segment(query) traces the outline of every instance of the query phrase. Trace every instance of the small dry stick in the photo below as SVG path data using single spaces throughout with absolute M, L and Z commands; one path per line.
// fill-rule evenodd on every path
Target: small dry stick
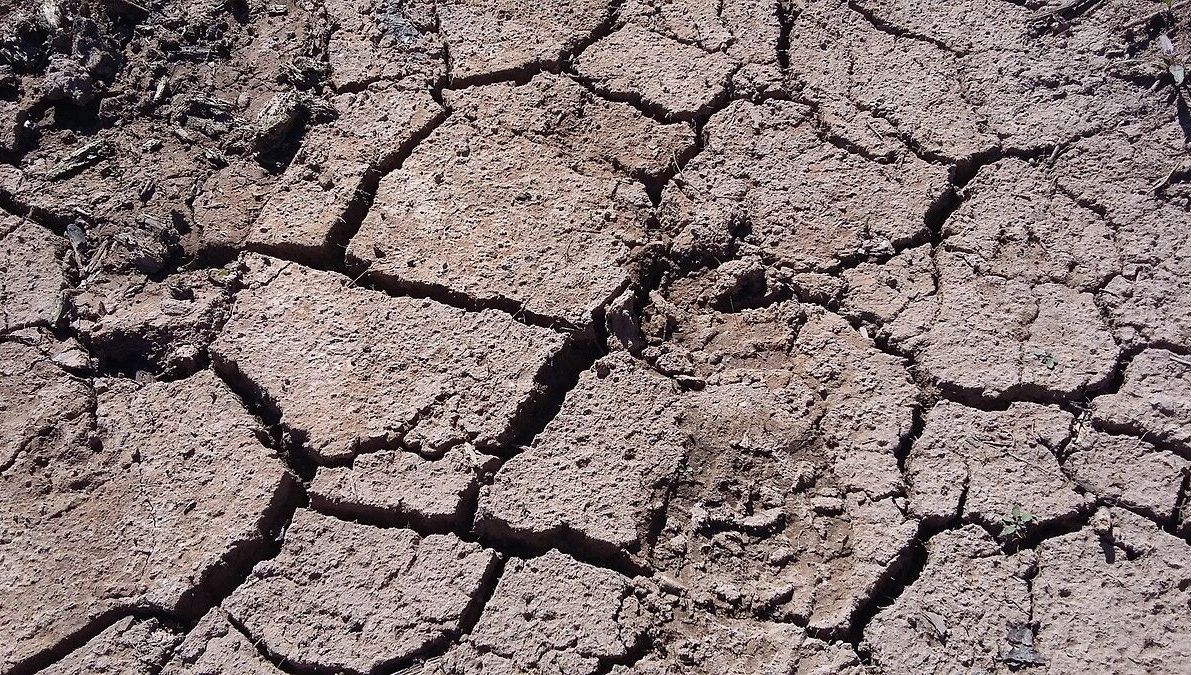
M 1124 26 L 1122 30 L 1127 30 L 1148 23 L 1155 18 L 1167 13 L 1171 13 L 1186 6 L 1191 5 L 1191 0 L 1182 0 L 1167 8 L 1158 11 L 1129 23 Z

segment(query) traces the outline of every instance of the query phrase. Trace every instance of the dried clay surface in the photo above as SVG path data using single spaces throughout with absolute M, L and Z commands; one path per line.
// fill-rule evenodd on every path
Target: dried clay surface
M 1191 664 L 1191 3 L 1140 0 L 250 0 L 0 0 L 0 675 L 717 675 L 1190 673 Z

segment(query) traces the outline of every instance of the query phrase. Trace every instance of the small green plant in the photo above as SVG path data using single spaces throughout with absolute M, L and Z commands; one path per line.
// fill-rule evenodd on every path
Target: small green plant
M 1018 505 L 1014 505 L 1010 513 L 1002 517 L 1001 521 L 1002 525 L 1001 534 L 1002 538 L 1008 541 L 1014 541 L 1020 539 L 1024 534 L 1028 526 L 1037 522 L 1037 517 L 1033 514 L 1025 510 Z
M 1046 351 L 1036 351 L 1034 354 L 1035 358 L 1042 362 L 1049 370 L 1054 370 L 1058 364 L 1057 359 L 1050 353 Z

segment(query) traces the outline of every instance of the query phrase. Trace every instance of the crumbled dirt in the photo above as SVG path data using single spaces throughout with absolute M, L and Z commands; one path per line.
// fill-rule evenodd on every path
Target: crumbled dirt
M 0 675 L 47 673 L 374 675 L 798 675 L 848 673 L 1188 673 L 1191 662 L 1191 88 L 1191 15 L 1185 2 L 1017 0 L 941 4 L 902 0 L 0 0 Z
M 204 363 L 209 345 L 227 318 L 231 296 L 228 277 L 211 271 L 196 271 L 177 274 L 160 282 L 140 278 L 116 277 L 88 287 L 74 296 L 72 327 L 104 367 L 129 373 L 152 372 L 172 377 L 194 371 Z

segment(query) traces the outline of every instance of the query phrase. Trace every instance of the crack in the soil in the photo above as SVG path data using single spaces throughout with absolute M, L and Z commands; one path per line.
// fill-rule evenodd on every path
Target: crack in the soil
M 1057 34 L 1070 29 L 1072 23 L 1077 19 L 1081 18 L 1103 3 L 1103 0 L 1069 0 L 1056 7 L 1040 10 L 1032 16 L 1031 20 L 1038 23 L 1038 30 Z
M 229 613 L 224 615 L 228 624 L 242 636 L 245 640 L 251 644 L 261 658 L 271 664 L 280 671 L 289 675 L 339 675 L 337 671 L 329 669 L 307 669 L 298 667 L 291 663 L 285 658 L 270 651 L 267 646 L 263 644 L 263 640 L 253 638 L 252 634 L 242 623 Z
M 1184 532 L 1180 534 L 1178 529 L 1182 523 L 1184 515 L 1191 506 L 1191 469 L 1185 470 L 1183 480 L 1176 497 L 1170 517 L 1170 533 L 1182 536 L 1191 544 L 1191 527 L 1185 528 Z
M 297 264 L 338 274 L 347 285 L 394 297 L 425 298 L 466 311 L 499 310 L 518 322 L 569 334 L 568 348 L 559 361 L 545 364 L 534 379 L 542 388 L 517 411 L 508 427 L 515 433 L 496 461 L 494 472 L 535 440 L 557 416 L 579 380 L 609 348 L 605 314 L 612 298 L 601 305 L 588 325 L 578 326 L 557 317 L 531 312 L 513 298 L 479 299 L 441 284 L 403 281 L 369 269 L 362 261 L 348 259 L 347 250 L 371 210 L 381 180 L 399 168 L 453 113 L 443 102 L 443 91 L 501 83 L 524 84 L 543 71 L 566 75 L 603 100 L 625 104 L 658 123 L 673 123 L 667 112 L 633 95 L 613 96 L 579 74 L 573 63 L 580 53 L 615 30 L 625 0 L 614 0 L 603 23 L 561 56 L 529 65 L 452 81 L 450 50 L 444 45 L 448 76 L 430 92 L 444 109 L 400 147 L 373 163 L 323 250 L 265 247 L 248 248 Z M 471 633 L 495 591 L 508 556 L 533 558 L 555 548 L 581 562 L 629 577 L 652 575 L 648 562 L 570 529 L 542 533 L 514 531 L 500 524 L 476 527 L 482 481 L 476 479 L 463 499 L 462 516 L 435 522 L 412 513 L 397 514 L 309 500 L 300 484 L 289 482 L 261 517 L 266 532 L 283 531 L 302 505 L 334 517 L 377 527 L 409 529 L 421 535 L 448 533 L 498 552 L 497 561 L 466 609 L 459 628 L 410 656 L 374 669 L 378 673 L 404 672 L 445 653 Z M 1167 521 L 1104 498 L 1070 478 L 1062 459 L 1063 448 L 1074 439 L 1074 426 L 1096 397 L 1119 392 L 1132 359 L 1155 344 L 1122 348 L 1105 383 L 1066 396 L 1041 388 L 1022 387 L 996 399 L 932 382 L 913 355 L 894 346 L 878 332 L 870 341 L 876 349 L 903 361 L 920 392 L 910 426 L 893 452 L 905 486 L 907 458 L 924 430 L 926 411 L 941 399 L 985 411 L 1005 411 L 1015 402 L 1030 401 L 1057 406 L 1075 415 L 1072 431 L 1055 452 L 1059 471 L 1096 501 L 1029 532 L 1024 538 L 1000 545 L 1006 554 L 1037 548 L 1042 542 L 1085 529 L 1098 506 L 1122 507 L 1177 535 L 1180 514 L 1191 505 L 1191 473 L 1185 470 Z M 23 675 L 48 667 L 127 616 L 191 623 L 216 606 L 248 578 L 255 564 L 278 555 L 282 543 L 273 536 L 229 552 L 183 600 L 182 617 L 144 608 L 112 610 L 11 672 Z M 953 161 L 925 149 L 878 110 L 866 111 L 891 123 L 898 139 L 917 158 L 949 167 L 949 183 L 923 214 L 924 231 L 895 244 L 892 252 L 844 257 L 824 272 L 837 277 L 863 263 L 884 264 L 909 249 L 929 244 L 933 254 L 945 246 L 944 226 L 965 200 L 964 189 L 984 167 L 1006 158 L 1041 159 L 1044 149 L 1017 150 L 998 148 Z M 881 610 L 893 604 L 924 572 L 931 538 L 973 523 L 995 537 L 995 524 L 964 517 L 970 480 L 965 480 L 956 515 L 933 524 L 918 519 L 916 536 L 890 563 L 843 629 L 814 632 L 813 637 L 847 642 L 870 667 L 870 655 L 863 649 L 865 629 Z M 275 451 L 305 484 L 317 471 L 303 434 L 283 423 L 281 407 L 236 367 L 205 354 L 175 380 L 211 367 L 261 427 L 261 442 Z M 666 190 L 679 182 L 687 165 L 705 150 L 707 121 L 740 98 L 729 86 L 726 94 L 692 117 L 696 143 L 656 176 L 640 178 L 656 211 Z M 660 288 L 667 274 L 687 274 L 708 262 L 678 260 L 668 251 L 651 259 L 649 273 L 616 292 L 633 294 L 637 329 L 649 293 Z M 21 204 L 13 194 L 0 187 L 0 210 L 32 221 L 62 238 L 72 219 Z M 869 161 L 883 163 L 892 159 L 831 131 L 814 101 L 806 100 L 819 140 Z M 927 43 L 960 57 L 966 52 L 882 19 L 853 0 L 847 6 L 882 33 Z M 790 69 L 790 38 L 799 9 L 789 0 L 779 0 L 776 9 L 780 30 L 775 52 L 783 73 Z M 299 668 L 272 653 L 231 616 L 231 624 L 267 659 L 284 672 L 311 675 L 330 673 L 328 668 Z M 239 253 L 238 249 L 200 251 L 184 268 L 189 270 L 226 266 Z M 645 635 L 623 658 L 600 660 L 599 673 L 634 664 L 654 647 Z M 1187 458 L 1190 453 L 1147 439 L 1143 428 L 1092 422 L 1091 427 L 1143 440 Z M 1061 24 L 1097 6 L 1101 0 L 1074 0 L 1053 14 Z M 127 367 L 101 360 L 95 377 L 126 377 Z M 663 506 L 643 547 L 649 551 L 665 524 Z M 1080 206 L 1107 218 L 1104 206 L 1078 199 L 1057 187 Z M 737 259 L 744 232 L 734 232 L 729 259 Z M 1033 622 L 1035 569 L 1026 579 Z M 184 270 L 181 260 L 173 260 L 159 279 Z M 68 321 L 54 334 L 80 338 Z M 798 301 L 837 313 L 839 309 L 804 297 Z M 1172 173 L 1169 181 L 1186 180 L 1191 172 Z M 769 303 L 790 299 L 791 295 L 774 294 Z M 761 96 L 794 100 L 786 92 Z M 855 328 L 868 324 L 849 318 Z
M 848 0 L 848 8 L 859 15 L 874 28 L 897 39 L 905 38 L 927 44 L 960 57 L 968 55 L 966 51 L 952 46 L 939 39 L 919 33 L 905 27 L 884 19 L 871 10 L 862 6 L 855 0 Z
M 778 0 L 775 7 L 779 28 L 778 40 L 776 46 L 776 59 L 780 69 L 784 73 L 790 69 L 790 43 L 793 25 L 801 11 L 797 4 L 792 0 Z
M 461 616 L 458 629 L 451 631 L 452 635 L 421 650 L 415 655 L 389 663 L 374 670 L 375 675 L 415 675 L 423 664 L 441 658 L 453 648 L 461 644 L 472 632 L 480 620 L 487 606 L 495 594 L 496 588 L 504 574 L 508 556 L 499 554 L 467 606 Z
M 256 419 L 262 432 L 258 435 L 262 443 L 277 453 L 291 471 L 306 485 L 314 478 L 318 466 L 310 459 L 311 454 L 305 447 L 307 438 L 305 433 L 291 427 L 283 422 L 281 410 L 265 391 L 243 374 L 235 364 L 216 359 L 211 362 L 211 370 L 239 400 L 246 411 Z
M 404 143 L 377 159 L 365 174 L 352 200 L 342 218 L 328 235 L 328 247 L 334 257 L 331 266 L 337 269 L 347 269 L 346 258 L 348 247 L 358 232 L 371 209 L 380 183 L 384 177 L 400 168 L 413 152 L 447 120 L 452 112 L 448 109 L 441 109 L 425 124 L 414 132 Z
M 57 644 L 51 649 L 32 659 L 16 665 L 5 675 L 32 675 L 43 672 L 77 651 L 86 647 L 89 642 L 124 619 L 145 620 L 155 619 L 172 632 L 176 634 L 184 634 L 187 630 L 187 625 L 176 617 L 153 608 L 135 608 L 117 609 L 103 614 L 81 631 Z M 158 674 L 172 655 L 173 649 L 163 654 L 161 663 L 151 663 L 148 672 L 152 675 Z
M 824 633 L 820 631 L 808 631 L 808 635 L 827 641 L 836 640 L 850 644 L 866 666 L 872 666 L 871 655 L 864 647 L 864 633 L 868 625 L 880 611 L 896 602 L 903 592 L 919 579 L 927 563 L 928 544 L 931 538 L 944 531 L 958 528 L 958 526 L 933 527 L 920 522 L 918 531 L 914 538 L 893 560 L 875 583 L 873 589 L 854 611 L 848 626 L 841 631 Z
M 563 51 L 555 58 L 542 59 L 526 65 L 477 74 L 464 78 L 454 78 L 454 64 L 449 45 L 445 46 L 447 78 L 445 87 L 451 90 L 458 90 L 504 83 L 525 84 L 535 76 L 546 72 L 560 74 L 569 69 L 575 58 L 593 44 L 610 35 L 616 30 L 619 17 L 626 0 L 610 0 L 608 11 L 603 21 L 589 34 L 575 41 L 574 45 Z
M 146 606 L 137 606 L 112 609 L 93 619 L 88 625 L 49 648 L 13 666 L 6 675 L 32 675 L 53 665 L 85 645 L 117 622 L 129 616 L 140 618 L 155 618 L 165 622 L 190 628 L 209 611 L 216 607 L 248 578 L 252 569 L 259 563 L 274 557 L 281 552 L 280 534 L 287 528 L 304 496 L 302 488 L 291 479 L 284 479 L 272 501 L 262 513 L 259 523 L 259 530 L 263 536 L 262 540 L 239 543 L 224 553 L 216 563 L 200 573 L 200 578 L 194 586 L 179 599 L 177 613 Z

